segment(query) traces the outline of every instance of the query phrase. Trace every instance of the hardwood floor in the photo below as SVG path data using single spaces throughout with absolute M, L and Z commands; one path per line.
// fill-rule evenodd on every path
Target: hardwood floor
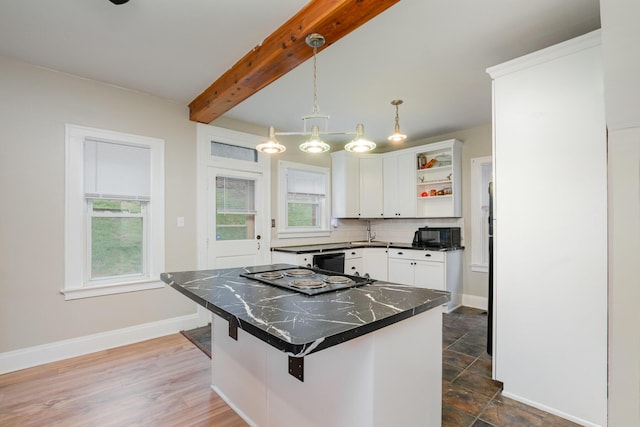
M 211 363 L 209 358 L 181 334 L 172 335 L 15 372 L 0 375 L 0 426 L 155 426 L 209 426 L 232 427 L 248 425 L 210 389 Z

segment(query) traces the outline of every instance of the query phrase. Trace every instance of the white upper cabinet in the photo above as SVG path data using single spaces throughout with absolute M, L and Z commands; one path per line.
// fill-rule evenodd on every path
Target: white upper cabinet
M 332 160 L 332 207 L 333 217 L 340 218 L 358 218 L 360 213 L 360 178 L 359 157 L 345 151 L 331 152 Z
M 381 218 L 383 215 L 383 159 L 377 155 L 368 155 L 365 157 L 361 157 L 359 165 L 360 172 L 359 176 L 360 182 L 359 194 L 360 206 L 360 217 L 365 218 Z
M 415 156 L 412 152 L 404 153 L 388 153 L 383 156 L 384 198 L 384 208 L 383 213 L 385 218 L 407 218 L 416 217 L 416 200 L 412 183 L 415 178 Z
M 461 163 L 460 158 L 461 142 L 456 140 L 450 140 L 423 146 L 415 155 L 414 169 L 416 167 L 415 186 L 415 195 L 417 199 L 417 217 L 458 217 L 462 216 L 461 207 Z
M 460 158 L 461 142 L 454 139 L 382 154 L 357 154 L 340 151 L 332 153 L 332 174 L 333 216 L 339 218 L 440 218 L 461 216 L 461 163 Z

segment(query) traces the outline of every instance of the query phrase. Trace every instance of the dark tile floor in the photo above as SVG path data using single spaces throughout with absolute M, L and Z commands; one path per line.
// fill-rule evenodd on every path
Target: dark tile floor
M 491 358 L 486 351 L 487 319 L 486 311 L 467 307 L 461 307 L 453 312 L 443 315 L 443 390 L 442 427 L 570 427 L 579 425 L 505 397 L 501 395 L 502 384 L 491 379 L 492 364 Z M 207 326 L 182 333 L 211 358 L 211 331 Z
M 461 307 L 450 314 L 443 314 L 443 404 L 442 427 L 481 427 L 488 426 L 501 427 L 505 426 L 530 427 L 569 427 L 578 425 L 564 419 L 505 397 L 501 395 L 502 384 L 491 379 L 491 357 L 486 352 L 487 318 L 485 311 L 467 307 Z

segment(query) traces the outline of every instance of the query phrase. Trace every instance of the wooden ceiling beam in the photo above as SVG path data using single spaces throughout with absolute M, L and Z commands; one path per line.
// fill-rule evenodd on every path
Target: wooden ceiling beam
M 305 43 L 305 37 L 311 33 L 319 33 L 325 37 L 327 43 L 317 50 L 322 50 L 398 2 L 400 0 L 312 0 L 295 15 L 265 39 L 261 45 L 256 46 L 189 104 L 190 120 L 205 123 L 209 123 L 314 55 L 313 50 Z

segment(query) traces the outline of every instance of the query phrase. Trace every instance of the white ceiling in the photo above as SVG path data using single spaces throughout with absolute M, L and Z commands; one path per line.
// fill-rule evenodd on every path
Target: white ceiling
M 319 112 L 331 115 L 329 127 L 331 131 L 354 130 L 356 123 L 364 123 L 367 136 L 386 148 L 386 136 L 393 130 L 394 108 L 389 101 L 398 98 L 405 100 L 400 107 L 400 128 L 414 140 L 491 122 L 490 80 L 485 68 L 599 28 L 599 0 L 403 0 L 317 55 Z M 0 0 L 0 54 L 49 68 L 171 99 L 186 104 L 191 101 L 239 59 L 306 4 L 306 0 L 136 0 L 117 6 L 106 0 Z M 301 116 L 311 112 L 313 105 L 313 61 L 308 61 L 226 113 L 227 117 L 265 126 L 274 125 L 278 131 L 298 131 L 302 129 Z

